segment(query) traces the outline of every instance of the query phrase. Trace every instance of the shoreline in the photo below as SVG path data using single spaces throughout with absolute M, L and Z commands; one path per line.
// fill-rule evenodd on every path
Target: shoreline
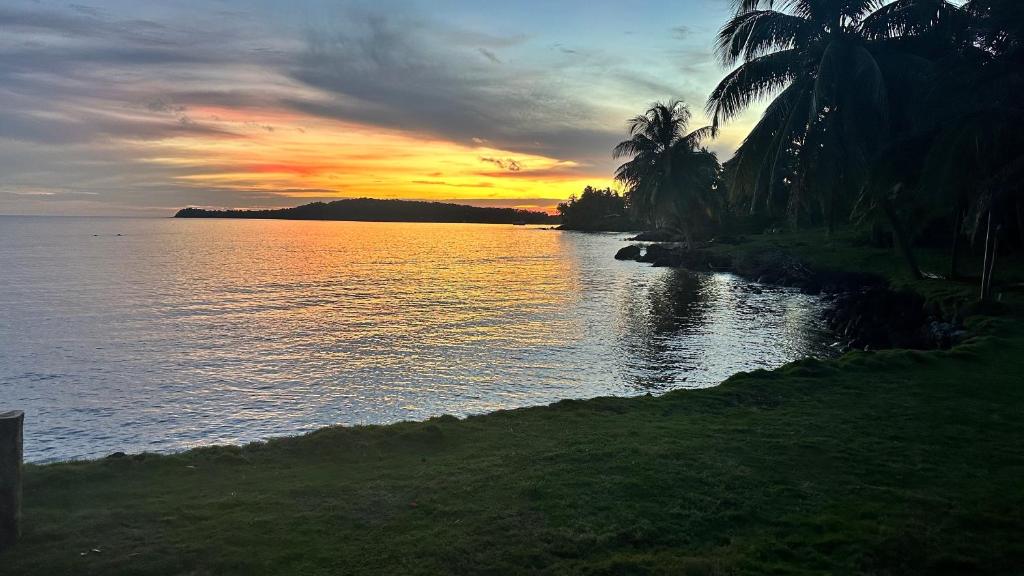
M 247 441 L 220 443 L 215 441 L 210 443 L 198 443 L 191 446 L 159 450 L 135 452 L 118 448 L 110 452 L 89 456 L 78 456 L 41 460 L 25 461 L 26 465 L 43 466 L 97 462 L 113 458 L 138 458 L 182 455 L 195 450 L 218 449 L 243 449 L 251 445 L 257 445 L 284 439 L 301 438 L 322 430 L 338 428 L 356 430 L 364 428 L 426 423 L 432 420 L 454 418 L 460 420 L 479 417 L 501 412 L 550 407 L 562 402 L 582 402 L 605 398 L 631 399 L 645 396 L 658 397 L 674 392 L 704 390 L 719 387 L 734 376 L 748 372 L 740 371 L 726 375 L 714 384 L 691 387 L 684 386 L 636 392 L 631 394 L 618 394 L 576 397 L 557 397 L 542 403 L 526 404 L 475 412 L 459 413 L 446 412 L 422 417 L 381 422 L 354 424 L 325 424 L 303 431 L 287 432 Z M 781 284 L 774 284 L 751 280 L 739 272 L 731 270 L 687 270 L 687 273 L 702 275 L 707 274 L 726 273 L 750 282 L 769 287 L 795 288 Z M 827 360 L 841 355 L 842 351 L 821 356 L 804 356 L 779 365 L 769 371 L 781 369 L 792 363 L 807 360 Z
M 823 296 L 829 303 L 824 320 L 842 344 L 841 352 L 862 349 L 947 349 L 965 338 L 964 315 L 970 315 L 973 309 L 965 294 L 942 300 L 930 299 L 910 286 L 902 285 L 878 271 L 846 270 L 822 265 L 796 253 L 793 246 L 775 246 L 764 243 L 762 237 L 760 242 L 739 238 L 722 245 L 709 243 L 688 250 L 679 243 L 641 240 L 620 249 L 614 256 L 616 260 L 650 264 L 654 267 L 669 267 L 701 272 L 727 272 L 759 284 L 796 289 L 805 294 Z
M 168 456 L 148 455 L 26 467 L 25 535 L 21 544 L 1 558 L 12 572 L 155 573 L 169 572 L 258 573 L 345 571 L 353 573 L 430 573 L 454 567 L 457 572 L 538 570 L 605 573 L 766 572 L 784 563 L 811 571 L 866 571 L 899 564 L 907 574 L 952 570 L 991 574 L 1020 564 L 1024 547 L 1015 536 L 1024 525 L 1019 475 L 1024 468 L 1023 425 L 1015 415 L 1024 407 L 1024 393 L 1018 384 L 1024 341 L 1016 300 L 1012 315 L 1001 318 L 973 315 L 964 341 L 949 350 L 855 352 L 830 360 L 800 360 L 776 370 L 735 374 L 717 387 L 630 398 L 604 397 L 471 416 L 356 428 L 328 427 L 309 434 L 238 447 L 201 448 Z M 938 281 L 922 290 L 927 301 L 944 305 L 968 295 L 968 287 Z M 884 263 L 869 255 L 860 260 L 875 268 Z M 894 286 L 907 286 L 901 278 L 888 276 Z

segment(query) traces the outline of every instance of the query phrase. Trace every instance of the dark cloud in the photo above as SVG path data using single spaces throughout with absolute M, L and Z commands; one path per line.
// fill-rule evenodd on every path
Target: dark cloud
M 187 106 L 171 103 L 161 98 L 145 103 L 145 107 L 149 110 L 154 112 L 183 113 L 187 111 Z
M 444 202 L 485 207 L 519 207 L 528 209 L 541 210 L 553 208 L 559 200 L 549 198 L 455 198 L 453 199 L 443 199 L 437 201 Z
M 482 48 L 478 48 L 479 53 L 481 54 L 490 61 L 496 64 L 502 64 L 502 62 L 495 53 L 490 50 L 480 47 Z
M 482 162 L 494 164 L 499 168 L 511 172 L 518 172 L 522 170 L 522 166 L 521 163 L 511 158 L 503 159 L 488 157 L 481 157 L 478 159 Z
M 561 81 L 553 72 L 483 65 L 474 52 L 491 64 L 503 62 L 494 50 L 518 46 L 528 39 L 525 35 L 492 35 L 408 16 L 382 14 L 349 7 L 336 27 L 308 32 L 305 50 L 285 50 L 255 45 L 249 40 L 259 31 L 194 27 L 184 31 L 145 20 L 107 18 L 102 11 L 85 9 L 62 11 L 0 8 L 0 26 L 44 41 L 0 51 L 0 79 L 11 89 L 26 95 L 48 94 L 52 106 L 83 98 L 97 98 L 142 107 L 151 112 L 183 114 L 188 106 L 259 107 L 292 107 L 304 113 L 422 133 L 466 143 L 485 140 L 493 147 L 573 159 L 606 155 L 614 131 L 603 129 L 596 107 L 557 88 Z M 324 93 L 328 98 L 305 98 L 236 88 L 231 75 L 244 66 L 257 66 L 270 74 L 280 74 Z M 187 79 L 163 94 L 146 93 L 145 80 L 166 74 L 165 86 L 177 75 Z M 217 69 L 224 74 L 216 88 L 197 89 L 196 71 Z M 106 81 L 116 71 L 140 83 Z M 191 116 L 179 116 L 180 124 L 194 127 L 199 123 Z M 46 38 L 76 39 L 74 49 Z M 76 140 L 88 138 L 81 126 L 72 131 Z M 52 127 L 40 126 L 46 139 L 53 135 Z M 32 139 L 20 125 L 20 137 Z
M 452 183 L 444 181 L 430 180 L 414 180 L 410 183 L 422 185 L 440 186 L 456 188 L 491 188 L 495 185 L 489 182 L 469 183 Z
M 547 155 L 562 159 L 587 159 L 606 156 L 619 132 L 605 122 L 601 110 L 584 97 L 557 89 L 562 84 L 557 71 L 479 65 L 456 45 L 436 43 L 436 38 L 444 36 L 444 25 L 377 14 L 353 16 L 337 29 L 309 32 L 309 47 L 290 74 L 297 80 L 334 96 L 333 101 L 291 99 L 287 104 L 312 114 L 431 134 L 459 142 L 488 142 L 491 147 Z

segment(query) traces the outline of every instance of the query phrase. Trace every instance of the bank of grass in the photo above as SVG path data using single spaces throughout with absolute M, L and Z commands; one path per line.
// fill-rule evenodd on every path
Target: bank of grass
M 834 361 L 803 360 L 776 371 L 736 375 L 717 389 L 673 392 L 660 397 L 574 401 L 459 420 L 451 417 L 379 427 L 325 429 L 309 435 L 247 446 L 204 449 L 171 456 L 148 456 L 26 468 L 24 536 L 18 547 L 0 556 L 3 574 L 699 574 L 1015 574 L 1024 563 L 1024 329 L 1013 310 L 1000 318 L 976 317 L 970 321 L 971 339 L 951 351 L 856 352 Z M 859 256 L 860 250 L 837 244 L 844 257 L 808 247 L 809 255 L 864 269 L 890 265 Z M 731 250 L 757 249 L 759 245 L 808 242 L 803 237 L 756 238 Z M 969 288 L 939 281 L 925 290 L 944 295 Z

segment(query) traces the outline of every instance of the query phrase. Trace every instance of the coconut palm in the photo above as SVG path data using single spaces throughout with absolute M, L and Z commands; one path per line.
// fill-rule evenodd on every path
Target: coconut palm
M 702 146 L 703 141 L 712 135 L 712 128 L 704 127 L 689 131 L 692 115 L 687 106 L 679 101 L 675 100 L 664 103 L 655 103 L 642 115 L 637 116 L 629 122 L 629 138 L 615 146 L 613 158 L 631 158 L 617 169 L 615 178 L 628 186 L 631 199 L 636 209 L 656 225 L 668 225 L 680 228 L 688 246 L 692 246 L 692 233 L 703 221 L 713 217 L 717 206 L 716 185 L 721 168 L 715 155 Z
M 932 78 L 932 89 L 917 100 L 916 108 L 923 120 L 903 138 L 890 142 L 873 168 L 861 202 L 872 208 L 898 201 L 912 205 L 915 216 L 923 223 L 946 214 L 952 224 L 950 276 L 958 275 L 957 257 L 963 232 L 984 236 L 985 256 L 982 268 L 982 299 L 991 293 L 993 267 L 1001 230 L 1016 227 L 1024 238 L 1024 109 L 1019 97 L 1024 88 L 1024 5 L 1016 0 L 971 0 L 941 27 L 932 28 L 930 41 L 936 52 L 945 48 L 941 73 Z
M 928 61 L 915 55 L 905 39 L 921 37 L 951 20 L 960 10 L 945 0 L 900 0 L 887 4 L 879 0 L 737 0 L 737 13 L 720 31 L 717 50 L 724 64 L 737 67 L 716 86 L 706 105 L 715 128 L 740 114 L 757 101 L 771 99 L 764 113 L 737 151 L 735 177 L 729 186 L 733 193 L 749 200 L 752 212 L 761 206 L 771 206 L 774 195 L 786 192 L 789 215 L 795 224 L 801 212 L 817 203 L 830 227 L 860 192 L 865 174 L 882 146 L 901 128 L 903 110 L 910 101 L 907 84 L 928 73 Z
M 963 63 L 943 84 L 942 93 L 946 95 L 948 113 L 937 130 L 930 150 L 928 170 L 935 178 L 928 184 L 938 190 L 946 190 L 963 199 L 970 231 L 976 235 L 983 233 L 985 249 L 981 275 L 981 299 L 991 296 L 992 279 L 1001 230 L 1015 226 L 1024 244 L 1024 107 L 1019 96 L 1024 92 L 1024 5 L 1018 0 L 972 0 L 963 7 L 969 21 L 971 43 L 964 48 Z

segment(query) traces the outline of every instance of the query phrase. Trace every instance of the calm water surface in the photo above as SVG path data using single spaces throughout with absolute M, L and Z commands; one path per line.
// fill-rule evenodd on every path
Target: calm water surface
M 523 227 L 488 225 L 206 220 L 0 217 L 0 411 L 16 408 L 26 411 L 26 460 L 40 461 L 99 456 L 114 452 L 165 451 L 216 443 L 236 443 L 306 431 L 330 424 L 381 423 L 446 414 L 459 415 L 601 395 L 631 395 L 714 385 L 736 371 L 774 367 L 806 355 L 827 354 L 818 298 L 750 283 L 726 274 L 692 274 L 612 259 L 625 235 L 588 235 Z

